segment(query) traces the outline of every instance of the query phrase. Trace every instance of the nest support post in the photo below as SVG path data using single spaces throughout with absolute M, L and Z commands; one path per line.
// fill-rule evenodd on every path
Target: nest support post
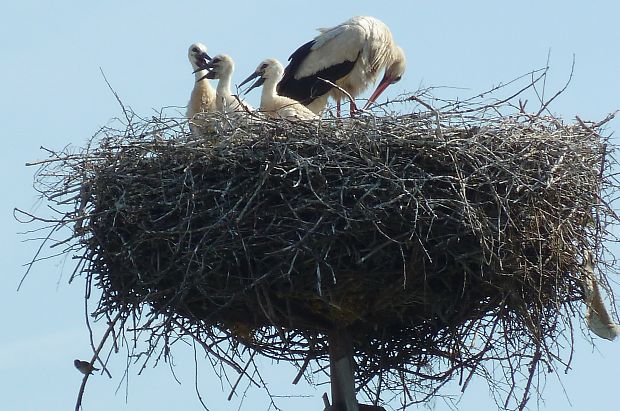
M 331 331 L 328 336 L 329 348 L 330 372 L 332 403 L 331 408 L 340 411 L 359 411 L 359 406 L 356 397 L 354 372 L 353 345 L 351 336 L 349 332 L 346 328 L 336 328 Z

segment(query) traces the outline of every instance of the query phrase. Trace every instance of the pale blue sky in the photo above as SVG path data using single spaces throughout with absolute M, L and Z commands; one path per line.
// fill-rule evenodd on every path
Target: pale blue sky
M 19 293 L 14 292 L 26 263 L 34 254 L 38 242 L 27 242 L 16 233 L 28 228 L 13 221 L 13 206 L 45 213 L 31 185 L 35 169 L 24 167 L 25 162 L 45 157 L 39 146 L 58 149 L 70 144 L 79 146 L 112 118 L 122 113 L 99 72 L 100 66 L 124 102 L 145 117 L 165 106 L 185 106 L 194 79 L 186 55 L 188 44 L 199 40 L 207 45 L 211 54 L 228 53 L 237 61 L 233 84 L 248 76 L 262 59 L 273 56 L 284 62 L 292 51 L 315 34 L 314 28 L 337 24 L 354 15 L 373 15 L 387 23 L 408 57 L 408 70 L 399 85 L 390 88 L 380 100 L 424 86 L 454 86 L 467 96 L 545 65 L 551 51 L 549 90 L 555 91 L 567 78 L 574 53 L 576 60 L 574 78 L 568 90 L 550 107 L 553 112 L 569 120 L 575 116 L 597 120 L 620 107 L 620 32 L 617 21 L 620 11 L 618 2 L 536 1 L 507 2 L 491 1 L 446 2 L 334 1 L 231 1 L 214 3 L 207 1 L 115 1 L 96 2 L 23 0 L 4 3 L 0 11 L 0 126 L 4 150 L 0 153 L 5 194 L 0 201 L 0 229 L 3 234 L 0 310 L 4 317 L 0 339 L 0 408 L 8 410 L 72 410 L 82 376 L 72 366 L 74 357 L 89 358 L 88 332 L 84 324 L 83 281 L 66 284 L 74 263 L 57 259 L 37 264 Z M 89 382 L 83 406 L 86 411 L 201 409 L 194 390 L 192 349 L 181 344 L 175 348 L 176 372 L 183 385 L 179 386 L 165 365 L 130 376 L 126 403 L 124 386 L 115 394 L 123 373 L 125 357 L 122 352 L 110 362 L 114 380 L 96 374 Z M 594 348 L 578 329 L 573 369 L 561 376 L 570 404 L 556 376 L 549 376 L 544 393 L 545 403 L 530 402 L 530 409 L 569 410 L 616 409 L 620 344 L 596 339 Z M 272 391 L 279 395 L 312 395 L 308 398 L 278 401 L 285 410 L 314 411 L 322 409 L 320 395 L 327 387 L 312 388 L 290 385 L 294 372 L 288 367 L 263 361 Z M 222 390 L 205 360 L 200 370 L 201 393 L 213 411 L 237 410 L 240 401 L 226 402 L 227 390 Z M 458 409 L 470 411 L 495 409 L 484 384 L 476 381 L 465 395 Z M 243 409 L 266 410 L 268 406 L 263 392 L 254 388 Z M 438 411 L 449 409 L 440 399 L 433 404 Z M 250 102 L 257 107 L 259 92 L 249 94 Z M 609 126 L 609 132 L 620 130 L 618 119 Z M 456 385 L 446 393 L 458 394 Z

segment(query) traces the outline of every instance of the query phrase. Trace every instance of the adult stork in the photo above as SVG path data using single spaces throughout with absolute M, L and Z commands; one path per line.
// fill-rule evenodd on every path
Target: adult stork
M 210 79 L 218 79 L 216 91 L 216 110 L 220 112 L 229 114 L 236 113 L 253 111 L 253 107 L 244 101 L 241 101 L 238 96 L 232 95 L 230 87 L 232 76 L 234 69 L 234 61 L 229 55 L 221 54 L 216 56 L 205 66 L 209 71 L 204 77 Z
M 260 111 L 273 118 L 282 118 L 290 120 L 312 120 L 320 118 L 316 114 L 294 99 L 279 95 L 276 90 L 276 86 L 281 79 L 284 71 L 282 64 L 277 59 L 267 59 L 260 63 L 255 72 L 243 81 L 240 85 L 241 86 L 258 77 L 258 79 L 246 90 L 246 94 L 254 88 L 263 85 L 260 107 Z
M 301 102 L 315 113 L 319 113 L 325 108 L 329 95 L 337 101 L 337 113 L 340 114 L 340 100 L 347 96 L 340 89 L 345 90 L 351 97 L 355 98 L 377 79 L 381 70 L 385 69 L 383 77 L 363 109 L 369 107 L 389 85 L 399 81 L 406 68 L 406 58 L 403 50 L 395 44 L 389 28 L 381 21 L 373 17 L 365 16 L 356 16 L 334 27 L 319 29 L 320 34 L 310 41 L 299 47 L 289 58 L 289 63 L 277 88 L 279 94 L 289 97 Z M 354 101 L 350 99 L 350 108 L 353 113 L 357 108 Z
M 194 43 L 189 48 L 188 53 L 188 57 L 194 71 L 195 77 L 195 82 L 191 94 L 186 113 L 187 118 L 190 120 L 190 127 L 195 134 L 200 132 L 207 125 L 195 119 L 196 115 L 203 112 L 214 112 L 216 109 L 216 91 L 205 78 L 208 61 L 211 59 L 207 53 L 207 48 L 201 43 Z

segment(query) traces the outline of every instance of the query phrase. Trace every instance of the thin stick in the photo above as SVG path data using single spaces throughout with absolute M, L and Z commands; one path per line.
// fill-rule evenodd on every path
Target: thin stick
M 552 102 L 567 89 L 573 77 L 575 65 L 575 55 L 573 55 L 572 63 L 570 72 L 569 77 L 563 87 L 559 90 L 548 100 L 544 102 L 541 107 L 535 115 L 537 118 L 543 111 L 547 110 L 548 106 Z M 543 91 L 544 93 L 544 88 Z
M 335 83 L 334 83 L 329 80 L 319 77 L 318 78 L 318 79 L 330 85 L 338 90 L 347 96 L 357 111 L 360 111 L 357 107 L 355 103 L 355 98 L 346 90 L 341 87 Z
M 130 129 L 132 135 L 136 135 L 132 125 L 132 121 L 128 111 L 125 107 L 122 101 L 117 93 L 111 85 L 104 73 L 103 68 L 99 67 L 101 73 L 103 77 L 105 82 L 119 104 L 122 110 L 124 116 L 127 121 L 127 125 Z
M 98 357 L 99 353 L 102 349 L 108 337 L 112 331 L 116 323 L 123 313 L 121 310 L 109 325 L 91 359 L 90 364 L 93 364 Z M 79 411 L 81 406 L 86 384 L 91 373 L 88 373 L 84 375 L 79 391 L 78 396 L 75 407 L 75 411 Z
M 242 371 L 239 375 L 236 381 L 232 387 L 227 399 L 229 401 L 231 400 L 235 392 L 238 385 L 246 373 L 247 369 L 252 362 L 253 359 L 256 354 L 256 351 L 253 351 Z

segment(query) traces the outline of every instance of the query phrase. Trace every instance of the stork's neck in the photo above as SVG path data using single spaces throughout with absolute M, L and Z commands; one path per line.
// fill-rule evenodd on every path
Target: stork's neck
M 197 81 L 199 80 L 207 74 L 207 70 L 204 69 L 202 70 L 197 71 L 193 74 L 195 74 L 195 80 Z M 207 81 L 206 79 L 202 81 Z
M 273 97 L 277 95 L 276 87 L 279 79 L 273 78 L 266 78 L 264 82 L 263 87 L 261 99 L 261 101 L 265 101 L 265 99 L 273 99 Z
M 226 75 L 226 74 L 219 79 L 217 87 L 217 93 L 220 95 L 227 95 L 225 96 L 231 95 L 231 74 Z

